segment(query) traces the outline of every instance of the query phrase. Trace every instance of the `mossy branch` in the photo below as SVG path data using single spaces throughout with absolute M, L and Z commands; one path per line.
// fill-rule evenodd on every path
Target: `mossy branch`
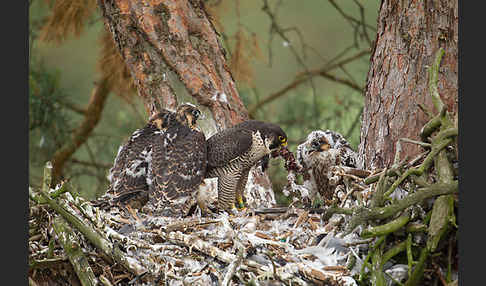
M 406 250 L 406 242 L 404 241 L 402 242 L 401 242 L 391 248 L 386 252 L 383 254 L 382 259 L 382 265 L 383 265 L 389 260 L 400 253 Z
M 106 255 L 125 267 L 127 270 L 136 275 L 140 275 L 146 271 L 138 262 L 128 259 L 119 248 L 114 246 L 110 241 L 100 235 L 89 223 L 84 221 L 73 214 L 65 208 L 68 205 L 61 206 L 56 200 L 52 199 L 46 191 L 46 188 L 42 187 L 41 194 L 44 198 L 49 206 L 59 214 L 74 227 L 79 231 L 94 245 Z M 44 184 L 48 186 L 50 174 L 52 171 L 52 165 L 48 162 L 44 170 L 45 173 Z
M 369 261 L 371 258 L 374 252 L 385 241 L 386 237 L 386 235 L 385 235 L 378 237 L 365 258 L 361 267 L 360 273 L 358 278 L 361 283 L 364 279 L 365 275 L 365 268 L 369 265 Z
M 382 262 L 382 254 L 383 244 L 382 244 L 376 248 L 373 253 L 371 259 L 372 260 L 371 281 L 374 285 L 379 286 L 383 286 L 387 285 L 382 268 L 383 263 Z
M 33 260 L 29 261 L 29 269 L 40 269 L 51 268 L 60 263 L 64 263 L 69 259 L 65 256 L 59 256 L 61 257 L 56 257 L 43 259 L 39 260 Z
M 421 140 L 425 142 L 428 141 L 428 137 L 436 130 L 440 127 L 441 123 L 440 115 L 437 115 L 434 117 L 423 126 L 420 132 L 420 136 Z
M 38 204 L 44 204 L 48 202 L 43 198 L 44 197 L 40 194 L 37 194 L 29 185 L 29 198 L 34 201 Z M 54 199 L 58 197 L 62 194 L 68 191 L 69 189 L 66 184 L 62 184 L 59 188 L 49 193 L 49 194 L 52 199 Z
M 374 194 L 371 200 L 370 205 L 372 207 L 380 207 L 383 205 L 384 199 L 383 201 L 384 196 L 383 196 L 385 191 L 387 178 L 386 176 L 387 170 L 385 167 L 385 169 L 381 174 L 379 178 L 379 180 L 376 186 Z
M 324 219 L 331 213 L 354 214 L 347 225 L 345 234 L 349 233 L 358 226 L 363 224 L 372 219 L 385 219 L 392 216 L 405 209 L 415 204 L 421 203 L 424 200 L 433 197 L 446 194 L 451 194 L 458 191 L 458 181 L 456 180 L 448 184 L 437 183 L 433 184 L 428 187 L 418 189 L 415 193 L 410 194 L 404 198 L 390 205 L 383 207 L 368 208 L 364 207 L 329 209 L 326 213 Z
M 434 252 L 440 240 L 448 230 L 451 222 L 455 220 L 453 199 L 452 195 L 444 195 L 437 198 L 434 203 L 428 230 L 429 235 L 426 248 L 430 252 Z M 441 126 L 439 132 L 433 137 L 433 142 L 448 142 L 452 140 L 451 137 L 458 136 L 458 129 L 454 126 L 450 117 L 445 108 L 445 106 L 440 99 L 437 87 L 438 67 L 440 64 L 440 59 L 444 53 L 441 48 L 436 55 L 436 60 L 434 65 L 430 71 L 430 80 L 429 85 L 431 95 L 437 108 L 441 107 L 440 118 Z M 453 181 L 454 173 L 451 164 L 448 159 L 446 150 L 441 149 L 434 158 L 434 165 L 437 176 L 437 181 L 441 183 L 448 183 Z
M 435 157 L 440 151 L 451 143 L 453 139 L 445 139 L 438 142 L 434 142 L 432 145 L 432 149 L 431 151 L 424 160 L 421 165 L 409 169 L 393 183 L 383 196 L 388 197 L 407 177 L 411 175 L 415 175 L 419 176 L 429 169 L 432 164 Z
M 65 253 L 69 259 L 80 281 L 82 286 L 97 285 L 98 281 L 96 278 L 94 273 L 89 264 L 87 259 L 82 250 L 80 246 L 79 240 L 77 236 L 69 226 L 65 220 L 60 217 L 56 217 L 53 222 L 53 228 L 57 235 L 59 241 L 63 248 Z
M 442 101 L 438 92 L 437 84 L 438 80 L 438 73 L 440 66 L 441 60 L 445 52 L 443 48 L 439 48 L 435 56 L 433 64 L 429 68 L 429 91 L 433 101 L 434 106 L 435 106 L 438 111 L 442 110 L 442 109 L 444 105 Z
M 408 268 L 408 274 L 410 278 L 412 271 L 412 267 L 414 263 L 413 259 L 412 246 L 412 234 L 409 233 L 407 237 L 406 244 L 406 249 Z
M 382 225 L 363 230 L 361 234 L 361 237 L 365 239 L 367 238 L 385 235 L 385 234 L 389 234 L 394 232 L 401 228 L 409 222 L 410 218 L 409 214 L 405 214 L 394 220 Z
M 422 248 L 421 254 L 419 259 L 411 275 L 404 285 L 407 286 L 411 286 L 418 285 L 422 278 L 425 267 L 425 263 L 428 257 L 429 253 L 429 252 L 426 248 Z

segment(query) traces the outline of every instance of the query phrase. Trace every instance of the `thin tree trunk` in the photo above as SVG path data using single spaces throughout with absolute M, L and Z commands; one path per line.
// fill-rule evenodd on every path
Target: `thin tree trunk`
M 53 165 L 53 184 L 57 184 L 62 174 L 62 171 L 65 164 L 74 153 L 89 137 L 92 131 L 96 126 L 100 119 L 105 103 L 110 91 L 110 87 L 108 85 L 107 80 L 104 78 L 98 82 L 94 88 L 89 102 L 84 115 L 84 119 L 79 126 L 74 132 L 70 141 L 67 142 L 55 152 L 51 160 Z
M 393 163 L 395 152 L 395 142 L 402 137 L 419 140 L 420 129 L 429 119 L 417 105 L 422 104 L 435 114 L 439 111 L 434 109 L 428 86 L 429 77 L 427 67 L 432 65 L 436 51 L 441 47 L 445 50 L 438 76 L 438 89 L 442 100 L 450 112 L 457 115 L 458 83 L 458 1 L 434 1 L 430 0 L 420 1 L 405 0 L 401 1 L 382 0 L 378 21 L 376 42 L 371 58 L 371 66 L 368 74 L 361 131 L 361 141 L 359 147 L 359 152 L 363 159 L 366 168 L 382 168 Z M 402 143 L 402 157 L 407 155 L 413 157 L 422 151 L 416 144 Z

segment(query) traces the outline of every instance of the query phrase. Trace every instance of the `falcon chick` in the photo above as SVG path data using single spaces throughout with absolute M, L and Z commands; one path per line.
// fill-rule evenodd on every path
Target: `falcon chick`
M 278 125 L 266 122 L 250 120 L 238 124 L 230 128 L 221 131 L 212 136 L 207 140 L 208 148 L 207 158 L 208 162 L 206 178 L 218 177 L 218 210 L 234 211 L 236 201 L 241 208 L 244 204 L 243 194 L 247 182 L 250 169 L 255 165 L 263 158 L 268 155 L 274 150 L 287 145 L 287 135 Z
M 303 167 L 304 173 L 304 180 L 309 180 L 313 190 L 311 191 L 310 198 L 312 200 L 318 191 L 324 201 L 331 200 L 337 183 L 337 178 L 335 178 L 333 172 L 337 166 L 355 167 L 358 159 L 356 152 L 351 149 L 350 145 L 341 134 L 330 130 L 323 131 L 319 130 L 310 133 L 307 137 L 306 141 L 297 147 L 296 158 L 298 163 Z
M 161 189 L 153 185 L 155 174 L 159 174 L 163 172 L 160 161 L 165 160 L 173 160 L 169 154 L 166 158 L 162 159 L 157 155 L 155 160 L 153 160 L 154 152 L 159 152 L 160 146 L 155 146 L 166 140 L 171 140 L 178 129 L 182 126 L 193 130 L 196 121 L 200 115 L 200 111 L 193 105 L 189 103 L 179 105 L 176 112 L 164 110 L 151 116 L 146 126 L 135 131 L 127 141 L 119 149 L 112 168 L 110 170 L 108 177 L 110 185 L 105 195 L 93 202 L 95 206 L 106 208 L 120 203 L 138 209 L 142 208 L 149 200 L 149 193 L 152 192 L 156 193 Z M 192 159 L 189 155 L 187 161 Z M 203 138 L 203 144 L 205 147 L 205 142 Z M 169 134 L 171 137 L 166 139 Z
M 199 185 L 203 182 L 204 177 L 206 173 L 207 159 L 207 146 L 205 136 L 196 126 L 196 122 L 201 113 L 193 104 L 185 104 L 178 107 L 175 115 L 175 119 L 169 121 L 162 136 L 156 137 L 153 142 L 152 153 L 152 164 L 153 182 L 150 186 L 149 193 L 149 200 L 147 209 L 158 215 L 176 217 L 182 217 L 188 215 L 190 210 L 196 203 L 196 196 Z
M 120 203 L 139 209 L 148 201 L 148 192 L 151 181 L 151 171 L 152 149 L 155 138 L 162 136 L 170 121 L 175 120 L 175 113 L 168 110 L 164 110 L 153 115 L 144 127 L 136 130 L 124 144 L 119 147 L 113 166 L 109 172 L 108 179 L 110 183 L 106 194 L 94 202 L 94 206 L 100 206 L 104 208 Z

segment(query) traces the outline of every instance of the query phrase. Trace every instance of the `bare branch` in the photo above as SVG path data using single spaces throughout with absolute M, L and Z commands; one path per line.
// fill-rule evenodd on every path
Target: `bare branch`
M 276 92 L 265 98 L 253 105 L 248 108 L 250 117 L 254 117 L 257 110 L 267 104 L 284 95 L 289 91 L 295 88 L 301 84 L 305 82 L 310 78 L 318 75 L 323 76 L 329 75 L 327 72 L 334 69 L 344 65 L 357 59 L 371 52 L 368 50 L 363 50 L 354 55 L 339 62 L 335 64 L 319 69 L 315 70 L 311 70 L 303 74 L 299 74 L 295 77 L 294 81 L 289 84 L 282 89 Z M 358 87 L 360 92 L 364 89 L 359 87 Z M 345 82 L 346 80 L 340 79 Z M 357 87 L 352 83 L 350 84 Z
M 270 34 L 274 31 L 286 42 L 288 43 L 288 47 L 294 56 L 297 61 L 304 69 L 308 75 L 310 71 L 304 61 L 298 53 L 293 45 L 292 45 L 290 40 L 285 34 L 286 31 L 295 31 L 295 28 L 291 29 L 285 29 L 280 26 L 276 20 L 276 14 L 271 12 L 267 0 L 263 0 L 264 6 L 262 9 L 269 17 L 271 21 L 271 29 Z M 312 94 L 314 102 L 313 106 L 314 108 L 314 112 L 315 118 L 314 116 L 315 123 L 314 121 L 315 127 L 319 126 L 317 121 L 318 119 L 317 113 L 318 114 L 316 98 L 316 90 L 315 85 L 311 77 L 309 77 L 309 82 L 311 86 Z
M 72 158 L 70 161 L 70 162 L 86 166 L 105 169 L 111 168 L 112 164 L 111 163 L 107 163 L 91 162 L 86 161 L 77 159 L 76 158 Z
M 86 109 L 86 113 L 84 119 L 79 126 L 73 133 L 70 141 L 64 143 L 54 154 L 52 159 L 53 169 L 53 183 L 55 184 L 60 178 L 64 165 L 75 151 L 87 140 L 93 130 L 96 126 L 100 119 L 105 103 L 110 91 L 104 78 L 94 87 L 90 100 Z

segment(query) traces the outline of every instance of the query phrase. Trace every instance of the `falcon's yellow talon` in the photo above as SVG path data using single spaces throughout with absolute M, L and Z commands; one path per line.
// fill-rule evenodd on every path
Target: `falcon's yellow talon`
M 239 209 L 245 209 L 245 205 L 243 199 L 241 195 L 237 195 L 238 210 Z

